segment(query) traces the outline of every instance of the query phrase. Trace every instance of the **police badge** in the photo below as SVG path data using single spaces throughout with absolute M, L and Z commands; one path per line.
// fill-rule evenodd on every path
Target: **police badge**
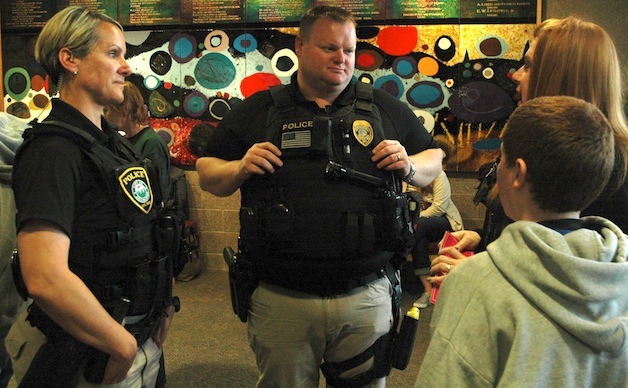
M 374 132 L 373 128 L 369 122 L 365 120 L 355 120 L 353 123 L 353 132 L 354 136 L 359 143 L 365 147 L 371 144 L 374 137 Z
M 146 170 L 142 167 L 130 167 L 120 174 L 118 178 L 121 187 L 123 191 L 133 204 L 146 214 L 148 214 L 152 208 L 153 200 L 152 191 L 149 178 Z

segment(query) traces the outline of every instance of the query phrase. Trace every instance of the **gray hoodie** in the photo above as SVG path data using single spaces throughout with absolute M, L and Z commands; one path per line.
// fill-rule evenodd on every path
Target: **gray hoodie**
M 615 225 L 601 217 L 586 217 L 585 227 L 564 235 L 537 223 L 520 220 L 508 226 L 497 240 L 487 247 L 487 251 L 474 256 L 454 268 L 443 284 L 432 318 L 432 338 L 418 377 L 417 386 L 447 386 L 622 387 L 628 386 L 628 291 L 628 237 Z
M 11 253 L 15 247 L 16 241 L 15 216 L 15 203 L 11 183 L 12 167 L 16 151 L 22 142 L 22 135 L 28 123 L 4 112 L 0 112 L 0 339 L 3 345 L 5 336 L 23 304 L 15 289 L 10 267 Z

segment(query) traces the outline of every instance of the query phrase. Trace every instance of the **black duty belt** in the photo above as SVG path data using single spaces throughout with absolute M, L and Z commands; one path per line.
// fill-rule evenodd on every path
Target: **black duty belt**
M 105 247 L 109 249 L 117 249 L 131 242 L 148 239 L 152 237 L 153 224 L 148 224 L 137 227 L 132 227 L 122 230 L 109 231 L 81 230 L 74 232 L 74 238 L 84 237 L 84 238 L 89 240 L 90 245 L 94 246 Z
M 138 343 L 138 346 L 142 346 L 149 338 L 151 338 L 157 327 L 161 323 L 161 319 L 151 319 L 147 317 L 143 320 L 139 322 L 125 325 L 125 329 L 131 333 L 136 339 Z
M 386 265 L 379 269 L 359 278 L 340 281 L 327 282 L 323 281 L 312 283 L 295 282 L 293 279 L 286 279 L 285 282 L 278 278 L 268 279 L 261 278 L 264 281 L 282 287 L 306 293 L 325 297 L 344 294 L 356 288 L 364 286 L 386 276 L 392 281 L 395 279 L 397 270 L 392 263 L 388 262 Z

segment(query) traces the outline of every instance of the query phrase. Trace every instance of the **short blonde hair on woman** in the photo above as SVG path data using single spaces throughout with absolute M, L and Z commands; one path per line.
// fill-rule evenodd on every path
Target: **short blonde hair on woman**
M 100 38 L 99 34 L 98 25 L 103 22 L 111 23 L 123 31 L 123 27 L 115 20 L 105 14 L 82 7 L 76 6 L 70 6 L 57 13 L 46 23 L 38 37 L 35 47 L 35 59 L 49 75 L 53 84 L 58 86 L 64 70 L 57 56 L 62 48 L 67 48 L 76 56 L 80 58 L 88 55 Z

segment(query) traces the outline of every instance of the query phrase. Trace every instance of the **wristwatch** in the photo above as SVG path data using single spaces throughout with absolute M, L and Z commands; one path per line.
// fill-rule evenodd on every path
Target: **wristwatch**
M 409 162 L 410 166 L 410 171 L 407 175 L 402 178 L 403 181 L 409 184 L 411 184 L 411 182 L 416 172 L 416 167 L 412 161 L 410 160 Z

